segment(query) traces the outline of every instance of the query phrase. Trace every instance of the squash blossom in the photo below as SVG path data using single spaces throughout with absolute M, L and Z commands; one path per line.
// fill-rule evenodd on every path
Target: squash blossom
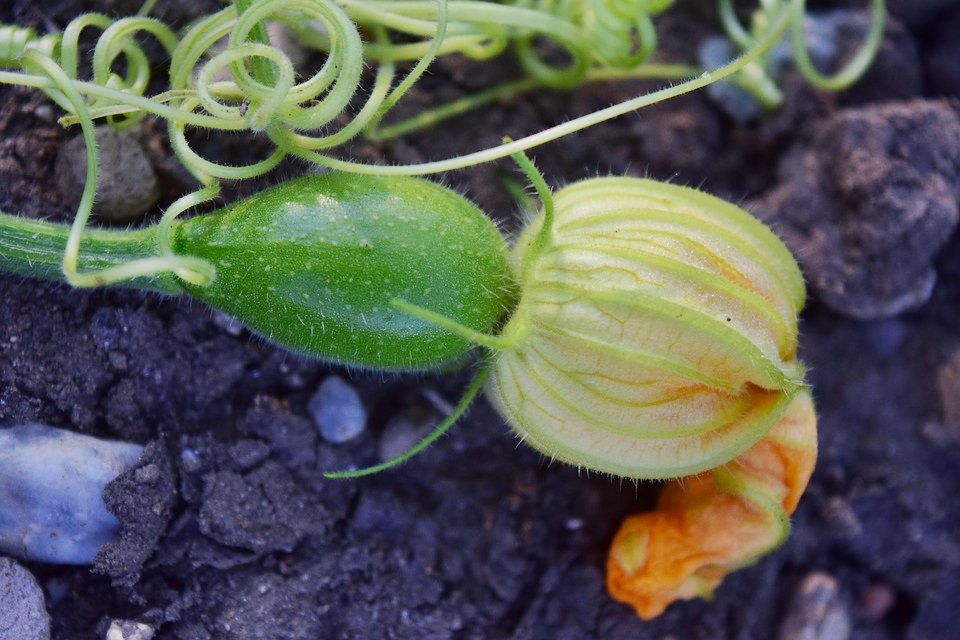
M 542 213 L 522 233 L 510 257 L 522 289 L 518 306 L 501 333 L 505 346 L 494 355 L 486 390 L 492 402 L 523 440 L 550 457 L 584 468 L 635 479 L 671 479 L 654 512 L 628 518 L 614 540 L 608 562 L 608 588 L 614 597 L 632 605 L 643 619 L 655 616 L 676 599 L 709 595 L 726 573 L 749 563 L 784 540 L 791 514 L 812 472 L 816 454 L 816 420 L 802 365 L 797 359 L 797 317 L 806 297 L 802 276 L 789 250 L 767 227 L 740 208 L 691 188 L 632 178 L 600 178 L 574 184 L 556 192 L 550 217 Z

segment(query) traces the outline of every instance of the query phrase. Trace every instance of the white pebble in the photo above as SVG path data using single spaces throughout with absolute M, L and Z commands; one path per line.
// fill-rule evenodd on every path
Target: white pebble
M 836 579 L 824 573 L 815 572 L 808 575 L 799 586 L 792 599 L 777 635 L 778 640 L 849 640 L 852 630 L 852 625 Z
M 106 634 L 105 640 L 152 640 L 155 634 L 155 629 L 149 625 L 140 622 L 124 620 L 113 620 Z

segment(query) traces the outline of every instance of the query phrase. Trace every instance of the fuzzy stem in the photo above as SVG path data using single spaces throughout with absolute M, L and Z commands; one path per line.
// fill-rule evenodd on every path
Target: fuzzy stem
M 332 479 L 349 479 L 372 475 L 396 466 L 405 462 L 424 450 L 448 431 L 467 410 L 486 380 L 489 366 L 484 364 L 475 374 L 460 400 L 449 415 L 425 437 L 402 454 L 379 464 L 357 470 L 349 470 L 323 473 L 325 478 Z
M 253 76 L 256 81 L 267 86 L 273 86 L 277 80 L 277 74 L 275 69 L 265 57 L 252 57 L 251 62 Z M 258 22 L 253 27 L 247 37 L 247 42 L 262 44 L 268 46 L 272 46 L 266 26 L 263 22 Z M 254 0 L 234 0 L 233 4 L 236 8 L 236 12 L 238 17 L 252 6 Z
M 0 272 L 8 272 L 62 282 L 67 281 L 62 268 L 63 257 L 71 227 L 66 224 L 35 220 L 0 213 Z M 122 230 L 89 229 L 84 232 L 83 249 L 79 257 L 78 267 L 81 271 L 106 269 L 143 259 L 161 259 L 156 238 L 157 228 L 154 226 L 139 230 Z M 115 285 L 174 295 L 184 292 L 174 275 L 163 273 L 149 277 L 139 277 Z

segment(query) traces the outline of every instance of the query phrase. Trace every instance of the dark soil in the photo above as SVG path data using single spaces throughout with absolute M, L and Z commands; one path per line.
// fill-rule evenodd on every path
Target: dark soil
M 960 88 L 956 67 L 960 9 L 954 1 L 891 2 L 892 21 L 877 65 L 859 85 L 839 96 L 818 94 L 789 72 L 783 80 L 789 103 L 761 120 L 738 125 L 703 95 L 688 96 L 535 150 L 538 164 L 554 186 L 597 174 L 649 175 L 695 186 L 744 204 L 770 222 L 795 250 L 812 288 L 803 319 L 802 349 L 819 408 L 820 459 L 786 545 L 760 562 L 727 578 L 711 601 L 680 602 L 649 623 L 605 594 L 603 574 L 607 545 L 623 517 L 651 506 L 657 487 L 584 474 L 544 460 L 518 442 L 489 406 L 480 400 L 453 433 L 403 467 L 357 481 L 326 481 L 321 472 L 374 462 L 400 417 L 416 427 L 439 420 L 436 396 L 455 402 L 467 374 L 406 376 L 356 374 L 278 351 L 197 303 L 121 290 L 85 290 L 0 275 L 0 426 L 32 421 L 148 445 L 140 464 L 109 487 L 104 499 L 125 525 L 120 541 L 103 548 L 93 569 L 22 562 L 43 587 L 53 639 L 103 637 L 113 620 L 142 622 L 160 639 L 280 638 L 413 639 L 841 638 L 935 640 L 957 637 L 954 614 L 960 591 L 960 239 L 956 232 L 960 197 Z M 491 145 L 635 94 L 644 87 L 628 84 L 518 99 L 438 126 L 413 139 L 351 148 L 353 158 L 406 162 L 444 157 Z M 75 204 L 60 195 L 54 175 L 57 153 L 74 133 L 58 127 L 42 94 L 0 87 L 0 210 L 67 220 Z M 306 406 L 322 380 L 333 373 L 351 378 L 371 416 L 365 432 L 344 445 L 321 439 Z M 505 161 L 445 177 L 511 230 L 519 223 L 502 181 L 517 172 Z M 478 69 L 447 59 L 419 86 L 409 102 L 457 94 L 482 81 L 510 74 L 509 63 Z M 82 10 L 132 11 L 141 3 L 15 2 L 0 10 L 0 20 L 43 27 L 45 19 L 60 26 Z M 158 173 L 163 206 L 191 186 L 165 152 L 163 127 L 147 121 L 140 132 Z M 668 34 L 700 33 L 710 21 L 706 12 L 665 19 Z M 261 140 L 207 140 L 206 145 L 229 156 L 264 147 Z M 172 19 L 183 21 L 205 4 L 165 3 Z M 227 200 L 262 184 L 227 185 Z M 271 180 L 307 170 L 288 163 Z M 692 56 L 685 43 L 675 56 Z

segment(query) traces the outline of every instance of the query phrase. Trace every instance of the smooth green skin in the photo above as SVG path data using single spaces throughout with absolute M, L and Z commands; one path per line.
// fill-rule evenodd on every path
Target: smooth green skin
M 173 243 L 176 253 L 208 259 L 218 270 L 214 282 L 207 287 L 187 286 L 188 292 L 211 306 L 231 314 L 255 332 L 285 348 L 346 365 L 381 370 L 417 370 L 443 366 L 462 357 L 473 346 L 467 339 L 393 308 L 390 300 L 400 298 L 480 332 L 490 333 L 514 303 L 515 289 L 506 260 L 507 245 L 493 223 L 476 207 L 451 190 L 421 179 L 401 177 L 375 177 L 333 173 L 289 181 L 215 212 L 189 219 L 176 226 Z

